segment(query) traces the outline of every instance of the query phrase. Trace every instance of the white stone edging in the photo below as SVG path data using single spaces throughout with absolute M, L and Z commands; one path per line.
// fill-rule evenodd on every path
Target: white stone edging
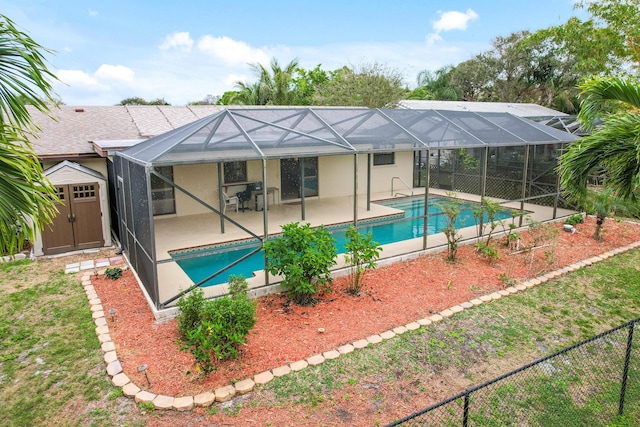
M 82 276 L 81 281 L 88 298 L 93 319 L 96 326 L 95 331 L 100 342 L 107 373 L 111 379 L 111 383 L 116 387 L 122 388 L 123 395 L 133 399 L 137 403 L 153 403 L 155 409 L 162 410 L 189 411 L 196 407 L 207 407 L 216 402 L 220 403 L 231 400 L 235 395 L 242 395 L 252 392 L 257 385 L 264 385 L 276 378 L 334 359 L 359 349 L 391 339 L 397 335 L 436 323 L 464 311 L 487 302 L 520 292 L 566 274 L 579 268 L 585 267 L 635 248 L 640 247 L 640 240 L 627 245 L 578 262 L 536 278 L 532 278 L 511 287 L 461 303 L 422 319 L 352 342 L 319 354 L 256 374 L 251 378 L 247 378 L 230 385 L 225 386 L 193 396 L 174 397 L 154 394 L 143 389 L 137 385 L 123 372 L 121 363 L 117 356 L 116 345 L 111 339 L 107 320 L 100 300 L 91 283 L 91 274 Z M 98 274 L 104 274 L 103 270 Z

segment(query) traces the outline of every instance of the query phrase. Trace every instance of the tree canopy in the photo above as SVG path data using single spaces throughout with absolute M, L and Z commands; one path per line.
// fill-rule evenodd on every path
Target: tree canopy
M 576 71 L 584 75 L 598 74 L 603 75 L 611 75 L 626 74 L 631 70 L 635 70 L 636 75 L 640 70 L 640 0 L 581 0 L 575 3 L 575 8 L 584 10 L 590 14 L 589 19 L 583 21 L 576 17 L 572 17 L 563 25 L 550 27 L 535 33 L 532 38 L 537 41 L 549 40 L 556 44 L 568 55 L 577 59 Z
M 130 97 L 122 100 L 116 105 L 172 105 L 163 98 L 158 98 L 148 101 L 143 98 L 139 97 Z
M 328 82 L 316 88 L 316 92 L 313 98 L 313 105 L 344 106 L 356 106 L 372 108 L 393 108 L 408 92 L 404 84 L 402 73 L 395 69 L 379 63 L 372 63 L 343 68 L 330 72 Z

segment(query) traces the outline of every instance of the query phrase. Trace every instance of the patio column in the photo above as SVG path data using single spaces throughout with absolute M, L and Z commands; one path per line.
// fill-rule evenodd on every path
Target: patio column
M 556 194 L 554 199 L 553 214 L 553 219 L 556 219 L 557 215 L 557 210 L 559 202 L 560 194 L 561 194 L 560 185 L 560 180 L 559 175 L 556 171 Z M 560 148 L 560 152 L 564 152 L 565 146 L 565 144 L 560 144 L 561 150 Z M 557 171 L 557 166 L 559 166 L 559 156 L 556 156 L 556 162 L 557 162 L 555 171 L 556 169 Z
M 488 144 L 485 148 L 483 156 L 482 173 L 481 194 L 481 198 L 484 198 L 486 194 L 486 187 L 487 173 L 488 163 L 489 149 Z
M 267 161 L 264 157 L 262 160 L 262 169 L 263 167 L 262 177 L 263 183 L 262 188 L 264 200 L 263 217 L 263 225 L 264 229 L 262 241 L 262 245 L 263 247 L 268 238 L 268 209 L 269 207 L 267 190 L 268 186 L 267 179 Z M 265 253 L 264 259 L 265 275 L 265 285 L 269 285 L 269 274 L 267 270 L 267 258 Z
M 305 180 L 304 171 L 304 157 L 300 157 L 300 184 L 301 206 L 301 221 L 305 221 L 306 217 L 305 212 L 305 204 L 304 183 L 304 178 Z
M 426 159 L 425 184 L 424 205 L 425 213 L 424 211 L 423 228 L 423 250 L 427 250 L 427 238 L 429 214 L 428 209 L 429 190 L 430 172 L 430 151 L 427 147 L 426 152 Z
M 524 200 L 526 197 L 527 179 L 528 175 L 529 157 L 529 152 L 530 146 L 526 145 L 524 161 L 523 167 L 522 190 L 521 195 L 520 210 L 524 212 Z M 523 215 L 520 215 L 519 224 L 521 228 L 523 220 Z
M 367 156 L 367 205 L 366 207 L 367 211 L 370 211 L 371 197 L 370 198 L 371 190 L 371 153 L 368 153 Z
M 222 163 L 218 161 L 217 166 L 218 183 L 219 205 L 219 211 L 224 212 L 224 203 L 222 192 Z M 220 229 L 222 234 L 226 233 L 225 232 L 224 225 L 224 215 L 220 215 Z
M 358 224 L 358 199 L 357 195 L 358 187 L 358 155 L 356 152 L 354 155 L 354 212 L 354 226 L 357 230 Z

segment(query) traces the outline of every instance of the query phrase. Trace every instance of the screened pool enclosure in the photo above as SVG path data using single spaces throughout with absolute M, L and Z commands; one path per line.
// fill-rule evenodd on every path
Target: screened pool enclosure
M 265 240 L 281 231 L 280 226 L 294 221 L 329 226 L 362 225 L 377 221 L 400 221 L 399 210 L 379 201 L 420 196 L 426 206 L 430 196 L 452 192 L 469 199 L 491 196 L 507 206 L 528 210 L 538 206 L 545 207 L 543 220 L 555 219 L 563 207 L 554 170 L 560 151 L 577 136 L 506 113 L 489 113 L 396 109 L 275 107 L 227 109 L 136 145 L 114 156 L 121 242 L 124 251 L 156 310 L 173 306 L 181 292 L 205 282 L 192 280 L 175 261 L 193 258 L 212 248 L 221 253 L 240 244 L 251 249 L 234 258 L 228 254 L 228 265 L 212 267 L 208 279 L 223 273 L 261 250 Z M 437 238 L 427 237 L 427 220 L 416 226 L 415 237 L 409 244 L 400 242 L 382 253 L 382 257 L 420 251 L 438 244 Z M 255 296 L 273 290 L 279 280 L 258 269 L 249 275 L 250 289 Z M 205 295 L 214 296 L 226 292 L 225 284 L 205 288 Z

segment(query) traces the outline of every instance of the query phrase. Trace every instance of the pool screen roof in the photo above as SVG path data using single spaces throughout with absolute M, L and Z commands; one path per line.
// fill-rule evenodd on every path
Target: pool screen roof
M 578 139 L 575 135 L 506 113 L 479 113 L 463 111 L 389 109 L 301 107 L 267 108 L 224 109 L 224 110 L 140 143 L 118 154 L 138 163 L 157 165 L 191 164 L 227 161 L 337 155 L 341 154 L 410 151 L 424 149 L 445 149 L 572 142 Z

